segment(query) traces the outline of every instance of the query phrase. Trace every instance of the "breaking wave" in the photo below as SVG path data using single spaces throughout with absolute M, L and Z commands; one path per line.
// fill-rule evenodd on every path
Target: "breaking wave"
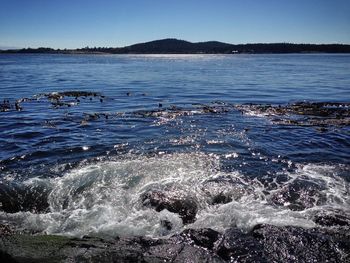
M 0 212 L 0 220 L 27 231 L 77 236 L 90 235 L 145 235 L 155 237 L 166 236 L 181 231 L 185 228 L 203 228 L 208 227 L 221 231 L 235 225 L 244 230 L 249 230 L 257 224 L 266 223 L 277 225 L 293 225 L 305 227 L 315 227 L 313 217 L 321 212 L 340 210 L 346 213 L 350 213 L 349 183 L 337 174 L 340 167 L 321 164 L 298 164 L 293 171 L 271 175 L 268 185 L 257 178 L 251 179 L 237 171 L 222 171 L 219 157 L 212 154 L 196 153 L 178 153 L 176 154 L 161 154 L 153 156 L 130 156 L 119 159 L 81 165 L 65 173 L 62 177 L 50 178 L 33 178 L 22 182 L 23 186 L 32 191 L 39 191 L 48 193 L 39 198 L 46 198 L 48 209 L 43 211 L 18 211 L 14 213 Z M 184 225 L 178 214 L 164 209 L 158 212 L 151 207 L 144 206 L 141 195 L 152 190 L 176 193 L 179 197 L 190 198 L 199 207 L 193 223 Z M 164 227 L 164 221 L 169 222 L 172 228 Z M 276 179 L 282 175 L 286 178 L 282 181 Z

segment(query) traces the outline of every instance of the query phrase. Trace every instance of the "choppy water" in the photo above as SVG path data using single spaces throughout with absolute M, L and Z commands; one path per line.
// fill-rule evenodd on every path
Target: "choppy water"
M 0 221 L 28 231 L 82 236 L 88 234 L 165 236 L 189 228 L 210 227 L 221 231 L 234 225 L 247 230 L 259 223 L 316 227 L 314 215 L 335 211 L 350 215 L 350 129 L 348 125 L 323 127 L 310 125 L 282 125 L 274 123 L 270 117 L 252 112 L 241 112 L 231 105 L 254 103 L 285 104 L 303 100 L 316 101 L 350 102 L 350 55 L 312 55 L 87 55 L 0 55 L 0 101 L 8 100 L 12 108 L 0 113 Z M 142 204 L 141 195 L 153 189 L 174 192 L 181 196 L 189 197 L 197 203 L 198 209 L 195 222 L 184 226 L 178 214 L 165 210 L 158 212 Z M 66 96 L 60 106 L 54 98 L 56 92 L 86 91 L 99 93 L 89 96 Z M 212 196 L 227 192 L 233 199 L 226 203 L 213 204 Z M 213 113 L 204 105 L 227 105 L 229 109 Z M 29 98 L 21 103 L 22 111 L 16 111 L 13 105 L 19 98 Z M 172 229 L 164 229 L 163 220 L 171 221 Z

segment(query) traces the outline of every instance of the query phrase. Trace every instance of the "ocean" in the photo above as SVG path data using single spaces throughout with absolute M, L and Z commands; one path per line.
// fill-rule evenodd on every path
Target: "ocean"
M 310 228 L 320 227 L 317 219 L 322 215 L 338 214 L 350 219 L 350 55 L 341 54 L 191 55 L 93 55 L 1 54 L 0 62 L 0 222 L 23 232 L 51 234 L 79 237 L 86 236 L 122 236 L 137 235 L 159 238 L 168 237 L 184 230 L 209 228 L 222 232 L 234 226 L 246 232 L 261 224 Z M 181 208 L 170 204 L 174 199 Z M 158 200 L 166 198 L 165 205 Z

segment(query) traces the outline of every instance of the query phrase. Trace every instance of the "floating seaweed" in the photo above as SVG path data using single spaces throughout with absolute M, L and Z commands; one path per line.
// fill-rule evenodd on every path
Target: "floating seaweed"
M 35 95 L 31 98 L 24 97 L 18 99 L 13 103 L 9 102 L 11 101 L 7 99 L 2 100 L 4 101 L 0 105 L 0 112 L 4 112 L 13 110 L 20 111 L 24 109 L 22 103 L 27 103 L 44 99 L 46 99 L 52 104 L 53 108 L 70 107 L 78 105 L 81 101 L 81 99 L 85 99 L 89 97 L 91 102 L 94 97 L 99 97 L 100 103 L 104 102 L 105 96 L 100 93 L 96 92 L 84 91 L 66 91 L 62 92 L 43 93 Z M 69 100 L 69 98 L 74 98 L 74 100 Z
M 5 112 L 11 110 L 12 106 L 9 101 L 10 100 L 4 99 L 2 104 L 0 104 L 0 110 L 1 112 Z
M 273 117 L 272 122 L 276 124 L 285 125 L 310 126 L 350 126 L 350 103 L 328 102 L 296 102 L 296 103 L 284 105 L 254 104 L 248 104 L 236 105 L 235 108 L 245 114 L 262 116 Z
M 189 107 L 184 108 L 176 105 L 172 105 L 165 107 L 162 103 L 158 103 L 157 108 L 149 110 L 141 110 L 129 112 L 105 113 L 84 113 L 84 123 L 101 119 L 109 120 L 113 118 L 124 117 L 159 118 L 165 118 L 171 120 L 184 116 L 189 116 L 201 114 L 224 114 L 233 111 L 239 111 L 243 114 L 255 116 L 262 116 L 270 118 L 272 123 L 279 125 L 298 126 L 314 126 L 324 128 L 330 126 L 350 126 L 350 102 L 309 102 L 305 101 L 292 103 L 284 105 L 258 104 L 233 104 L 222 101 L 215 101 L 207 104 L 194 103 Z M 23 103 L 28 103 L 44 99 L 47 99 L 54 109 L 65 107 L 68 108 L 79 105 L 82 100 L 92 101 L 96 98 L 102 103 L 106 100 L 105 96 L 98 92 L 84 91 L 65 91 L 59 92 L 45 93 L 36 95 L 31 98 L 21 98 L 12 103 L 6 98 L 0 105 L 0 112 L 13 111 L 11 110 L 19 111 L 23 110 Z M 125 95 L 131 96 L 130 91 Z

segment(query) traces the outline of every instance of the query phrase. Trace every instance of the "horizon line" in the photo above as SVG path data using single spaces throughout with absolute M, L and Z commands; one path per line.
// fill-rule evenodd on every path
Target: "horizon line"
M 218 42 L 223 44 L 234 45 L 232 46 L 245 45 L 268 44 L 282 44 L 305 45 L 350 45 L 350 43 L 338 43 L 340 42 L 334 43 L 316 43 L 294 42 L 283 42 L 285 41 L 277 42 L 251 42 L 235 44 L 220 41 L 216 40 L 200 41 L 194 42 L 182 39 L 174 38 L 169 38 L 156 39 L 143 42 L 139 42 L 128 45 L 122 46 L 91 46 L 87 45 L 83 47 L 67 48 L 66 47 L 54 48 L 47 46 L 42 45 L 42 46 L 33 47 L 29 46 L 25 47 L 12 47 L 9 45 L 0 46 L 0 50 L 5 51 L 13 51 L 25 49 L 34 49 L 47 48 L 55 50 L 73 50 L 89 48 L 91 49 L 98 48 L 112 48 L 116 49 L 120 48 L 120 49 L 128 47 L 139 44 L 144 44 L 152 42 L 167 40 L 171 40 L 184 41 L 193 44 L 213 42 Z

